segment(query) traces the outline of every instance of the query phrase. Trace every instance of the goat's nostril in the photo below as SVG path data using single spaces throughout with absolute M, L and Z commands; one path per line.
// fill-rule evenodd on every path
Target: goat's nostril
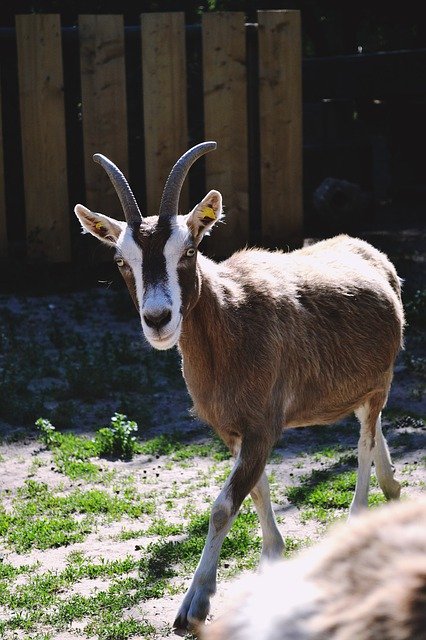
M 160 311 L 153 313 L 144 313 L 143 316 L 144 320 L 148 327 L 158 329 L 160 329 L 166 325 L 170 320 L 172 315 L 170 309 L 164 309 Z

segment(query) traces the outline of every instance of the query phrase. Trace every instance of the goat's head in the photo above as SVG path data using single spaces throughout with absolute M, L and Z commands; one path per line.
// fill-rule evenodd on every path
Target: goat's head
M 186 215 L 178 215 L 178 200 L 183 183 L 192 164 L 202 155 L 216 148 L 216 142 L 206 142 L 193 147 L 181 157 L 171 170 L 163 192 L 158 216 L 142 217 L 137 203 L 125 177 L 117 167 L 104 156 L 97 154 L 93 157 L 106 171 L 119 197 L 127 222 L 116 220 L 102 214 L 93 212 L 78 203 L 74 210 L 84 229 L 105 243 L 115 248 L 115 261 L 126 283 L 141 318 L 142 328 L 147 339 L 155 348 L 164 350 L 173 347 L 180 337 L 182 320 L 198 299 L 200 283 L 197 267 L 197 249 L 202 238 L 222 215 L 222 198 L 220 192 L 212 190 Z

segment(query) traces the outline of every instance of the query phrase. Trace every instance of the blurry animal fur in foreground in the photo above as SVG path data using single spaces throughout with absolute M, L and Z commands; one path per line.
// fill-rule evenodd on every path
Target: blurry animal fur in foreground
M 318 545 L 300 554 L 294 559 L 271 564 L 260 574 L 241 579 L 235 586 L 232 608 L 215 622 L 199 631 L 204 640 L 426 640 L 426 501 L 413 501 L 386 506 L 355 518 L 348 524 L 338 526 Z

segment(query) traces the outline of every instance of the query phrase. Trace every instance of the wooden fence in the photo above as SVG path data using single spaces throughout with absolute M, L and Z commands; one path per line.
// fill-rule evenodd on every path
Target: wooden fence
M 223 193 L 227 215 L 226 222 L 212 237 L 208 251 L 222 257 L 253 240 L 253 219 L 260 230 L 256 240 L 268 246 L 282 246 L 300 239 L 302 231 L 302 160 L 300 15 L 298 11 L 259 11 L 256 27 L 256 45 L 248 66 L 247 33 L 243 12 L 204 13 L 201 28 L 202 92 L 195 98 L 188 92 L 187 33 L 182 12 L 142 14 L 140 22 L 141 79 L 140 104 L 136 106 L 143 124 L 144 182 L 146 214 L 156 214 L 164 181 L 173 163 L 190 146 L 205 139 L 218 141 L 218 150 L 205 158 L 205 189 L 216 188 Z M 25 215 L 26 253 L 28 258 L 56 262 L 68 262 L 75 257 L 72 238 L 76 236 L 72 204 L 83 194 L 83 202 L 93 209 L 120 216 L 118 201 L 105 174 L 92 160 L 93 153 L 100 152 L 108 156 L 128 175 L 141 175 L 141 168 L 129 166 L 129 146 L 133 143 L 128 125 L 129 101 L 133 76 L 140 70 L 129 68 L 123 19 L 121 15 L 81 15 L 78 22 L 78 60 L 70 60 L 74 68 L 79 69 L 82 125 L 82 155 L 69 161 L 76 136 L 68 125 L 64 99 L 70 74 L 64 73 L 62 31 L 59 14 L 16 15 L 17 83 L 19 95 L 20 128 Z M 0 256 L 5 257 L 9 252 L 7 226 L 15 213 L 4 198 L 4 167 L 8 161 L 0 143 Z M 191 136 L 191 114 L 199 110 L 203 115 L 203 131 Z M 189 204 L 187 184 L 181 197 L 181 211 L 186 212 Z M 70 179 L 75 162 L 80 162 L 85 171 Z M 255 106 L 248 104 L 248 86 Z M 84 180 L 84 187 L 78 184 L 79 176 Z M 259 176 L 253 178 L 253 166 Z

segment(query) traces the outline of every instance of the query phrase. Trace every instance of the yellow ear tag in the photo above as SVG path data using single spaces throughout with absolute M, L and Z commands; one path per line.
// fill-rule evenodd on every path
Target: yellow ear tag
M 216 218 L 215 212 L 211 206 L 205 206 L 201 209 L 202 217 L 204 218 L 208 218 L 212 220 L 215 220 Z
M 103 228 L 103 224 L 101 222 L 97 222 L 95 225 L 95 228 L 99 230 Z

